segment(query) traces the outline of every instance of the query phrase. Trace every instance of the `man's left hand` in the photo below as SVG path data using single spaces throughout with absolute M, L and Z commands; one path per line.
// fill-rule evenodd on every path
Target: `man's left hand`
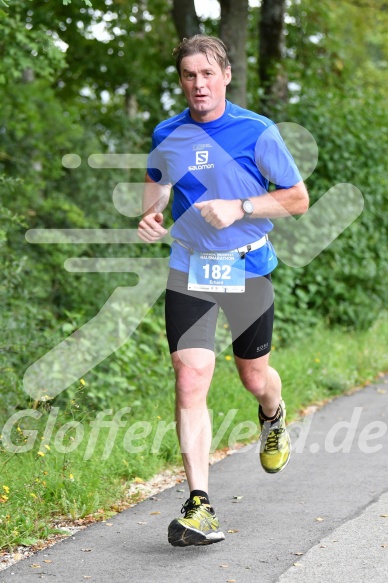
M 201 211 L 201 216 L 211 225 L 217 229 L 222 229 L 232 225 L 235 221 L 243 218 L 244 214 L 241 202 L 239 199 L 233 200 L 228 200 L 215 199 L 197 203 L 193 206 Z

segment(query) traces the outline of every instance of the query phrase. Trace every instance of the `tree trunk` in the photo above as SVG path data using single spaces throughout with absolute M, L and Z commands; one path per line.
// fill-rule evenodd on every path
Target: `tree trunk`
M 28 84 L 34 82 L 35 80 L 35 74 L 33 69 L 31 68 L 24 68 L 22 74 L 22 81 L 24 84 Z
M 285 0 L 263 0 L 261 7 L 261 16 L 259 24 L 259 75 L 264 94 L 262 102 L 263 113 L 270 115 L 278 105 L 287 101 L 288 97 L 287 78 L 282 65 L 282 61 L 284 57 L 285 46 L 284 37 L 284 24 Z
M 195 10 L 194 0 L 173 0 L 172 17 L 180 40 L 193 36 L 200 33 L 200 29 L 199 26 L 200 22 Z
M 248 10 L 248 0 L 220 0 L 221 9 L 220 32 L 220 37 L 227 46 L 229 56 L 232 67 L 232 80 L 227 90 L 227 96 L 232 102 L 236 103 L 242 107 L 246 107 L 247 66 L 246 53 L 247 28 Z
M 138 110 L 138 103 L 135 94 L 131 94 L 127 92 L 126 91 L 124 99 L 125 103 L 125 111 L 129 119 L 133 119 L 137 116 Z

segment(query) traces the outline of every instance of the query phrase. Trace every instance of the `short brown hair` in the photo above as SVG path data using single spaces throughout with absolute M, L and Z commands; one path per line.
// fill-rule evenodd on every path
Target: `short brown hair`
M 198 34 L 189 38 L 184 38 L 174 50 L 172 54 L 176 57 L 176 68 L 180 77 L 181 73 L 180 68 L 182 59 L 187 56 L 191 56 L 198 53 L 204 53 L 208 59 L 209 56 L 213 57 L 223 71 L 230 66 L 226 47 L 222 40 L 216 37 Z

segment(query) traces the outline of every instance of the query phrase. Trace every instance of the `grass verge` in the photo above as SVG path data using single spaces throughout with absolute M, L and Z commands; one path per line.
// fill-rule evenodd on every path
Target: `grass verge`
M 0 452 L 0 549 L 13 549 L 21 545 L 33 545 L 54 535 L 61 519 L 81 519 L 89 516 L 91 520 L 107 518 L 129 504 L 126 495 L 129 483 L 146 480 L 166 466 L 181 462 L 173 418 L 173 374 L 160 380 L 160 394 L 145 401 L 140 409 L 118 398 L 113 399 L 109 409 L 92 411 L 83 395 L 83 385 L 64 409 L 46 402 L 16 413 L 10 419 L 2 421 L 2 448 Z M 379 372 L 388 370 L 388 319 L 381 319 L 368 332 L 356 333 L 317 327 L 295 346 L 280 350 L 273 349 L 271 363 L 281 374 L 289 422 L 297 417 L 300 410 L 309 405 L 329 399 L 373 380 Z M 255 400 L 241 387 L 233 362 L 232 353 L 229 349 L 219 356 L 209 398 L 209 406 L 213 420 L 213 449 L 231 446 L 240 441 L 248 441 L 258 437 L 256 429 L 257 407 Z

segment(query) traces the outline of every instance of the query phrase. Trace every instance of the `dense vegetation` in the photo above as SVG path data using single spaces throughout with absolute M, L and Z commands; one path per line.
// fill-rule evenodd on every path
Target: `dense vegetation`
M 118 182 L 141 182 L 143 170 L 95 169 L 87 166 L 88 155 L 100 152 L 147 153 L 152 128 L 161 118 L 178 112 L 182 102 L 170 52 L 177 38 L 170 15 L 169 1 L 153 0 L 141 3 L 95 0 L 92 8 L 80 0 L 67 4 L 29 0 L 14 0 L 1 16 L 0 60 L 0 176 L 1 348 L 0 406 L 3 415 L 27 404 L 21 381 L 25 368 L 96 314 L 117 286 L 134 285 L 130 274 L 68 273 L 63 266 L 67 256 L 115 257 L 118 247 L 111 245 L 31 245 L 23 237 L 27 228 L 135 228 L 137 219 L 118 214 L 112 203 L 112 193 Z M 275 275 L 277 290 L 277 344 L 321 320 L 351 328 L 367 328 L 378 318 L 387 299 L 387 177 L 385 163 L 387 136 L 386 86 L 387 72 L 386 10 L 376 0 L 362 3 L 293 1 L 286 16 L 287 50 L 283 65 L 287 71 L 291 98 L 272 112 L 276 121 L 291 121 L 306 127 L 318 144 L 320 161 L 307 183 L 313 203 L 332 186 L 343 181 L 358 186 L 365 200 L 364 212 L 334 243 L 307 266 L 296 269 L 281 265 Z M 250 8 L 247 53 L 250 67 L 247 98 L 249 107 L 257 111 L 260 91 L 256 74 L 258 8 Z M 165 255 L 167 251 L 138 245 L 119 246 L 119 256 Z M 125 362 L 116 362 L 115 380 L 133 376 L 132 347 Z M 80 166 L 68 169 L 62 165 L 62 157 L 70 153 L 80 156 Z M 108 384 L 112 366 L 102 362 L 98 372 Z M 217 23 L 208 19 L 201 23 L 204 31 L 215 32 Z M 126 390 L 126 381 L 115 383 L 115 391 Z M 298 244 L 308 246 L 313 230 Z M 160 305 L 155 306 L 155 318 L 160 311 Z
M 16 411 L 30 407 L 48 413 L 47 404 L 33 403 L 22 387 L 26 368 L 93 318 L 117 288 L 137 284 L 132 273 L 67 272 L 63 264 L 68 258 L 167 257 L 167 245 L 75 243 L 57 244 L 30 244 L 24 236 L 28 229 L 136 229 L 138 219 L 135 211 L 122 215 L 113 206 L 112 195 L 118 183 L 142 183 L 143 169 L 92 168 L 87 161 L 95 153 L 148 153 L 152 128 L 162 119 L 176 113 L 184 106 L 171 55 L 172 47 L 178 42 L 169 0 L 103 0 L 60 2 L 33 0 L 11 0 L 0 7 L 0 416 L 1 425 Z M 339 328 L 353 334 L 353 349 L 357 344 L 357 333 L 368 339 L 387 333 L 380 325 L 387 302 L 387 268 L 388 184 L 386 168 L 388 60 L 387 7 L 380 1 L 291 0 L 285 16 L 286 48 L 281 65 L 288 78 L 289 99 L 272 106 L 272 118 L 277 122 L 294 122 L 306 128 L 315 138 L 319 151 L 318 165 L 306 181 L 313 204 L 336 183 L 353 183 L 364 196 L 364 212 L 326 249 L 305 267 L 293 268 L 281 263 L 274 275 L 277 297 L 277 318 L 274 341 L 276 349 L 292 350 L 315 328 L 328 346 L 336 338 L 321 327 Z M 129 392 L 135 420 L 139 409 L 156 418 L 166 405 L 172 417 L 172 384 L 163 326 L 162 300 L 158 301 L 128 342 L 89 373 L 52 401 L 70 419 L 109 407 L 126 406 Z M 317 397 L 315 383 L 333 394 L 374 373 L 387 361 L 380 348 L 375 361 L 365 347 L 361 365 L 351 364 L 355 372 L 345 379 L 336 367 L 329 374 L 314 371 L 299 405 Z M 248 64 L 247 107 L 259 112 L 263 92 L 257 76 L 257 34 L 260 7 L 249 7 L 247 49 Z M 107 468 L 106 472 L 129 480 L 144 469 L 144 475 L 158 468 L 136 458 L 133 467 Z M 208 18 L 200 20 L 201 31 L 217 34 L 219 23 Z M 74 515 L 82 515 L 98 507 L 99 501 L 75 505 Z M 313 224 L 296 244 L 303 249 L 316 237 Z M 76 488 L 69 481 L 70 470 L 65 460 L 62 487 Z M 171 438 L 162 457 L 168 461 L 175 456 Z M 278 237 L 290 237 L 288 225 L 278 222 Z M 138 298 L 129 318 L 134 318 L 146 299 Z M 10 534 L 6 543 L 11 545 L 21 537 Z M 298 160 L 298 143 L 288 144 Z M 47 503 L 59 498 L 54 486 Z M 292 384 L 284 370 L 286 387 Z M 226 331 L 220 326 L 221 343 Z

